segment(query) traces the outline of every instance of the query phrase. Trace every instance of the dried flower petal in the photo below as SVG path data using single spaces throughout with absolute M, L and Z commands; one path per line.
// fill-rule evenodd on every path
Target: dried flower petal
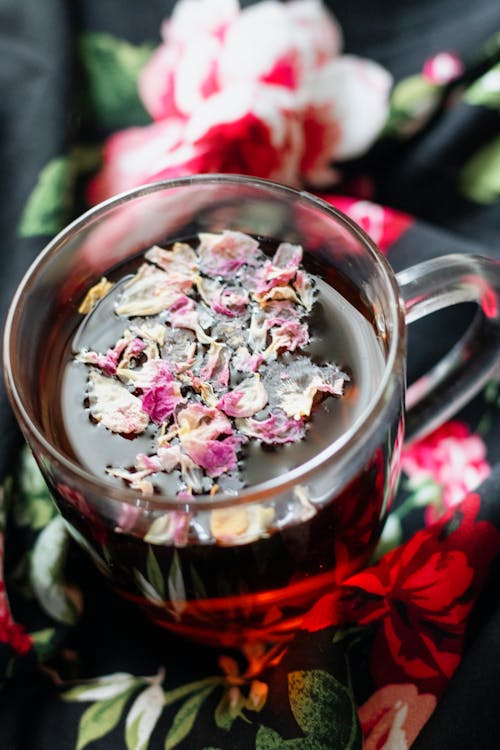
M 259 420 L 251 418 L 240 419 L 236 420 L 236 425 L 239 431 L 248 437 L 258 439 L 267 444 L 279 444 L 292 443 L 302 439 L 305 434 L 305 424 L 303 419 L 289 418 L 281 409 L 275 409 L 270 416 L 263 420 Z
M 207 360 L 205 365 L 200 371 L 200 375 L 203 380 L 208 380 L 213 379 L 221 386 L 227 387 L 230 376 L 229 364 L 231 357 L 231 353 L 228 347 L 224 344 L 212 340 L 207 356 Z
M 300 305 L 300 300 L 293 288 L 289 286 L 276 286 L 266 291 L 260 292 L 256 291 L 252 293 L 253 298 L 260 304 L 273 300 L 287 300 Z
M 186 243 L 176 242 L 171 249 L 165 249 L 158 246 L 151 247 L 145 254 L 145 258 L 170 274 L 189 279 L 193 282 L 198 271 L 198 259 L 196 254 L 192 247 Z
M 93 418 L 100 422 L 108 429 L 115 433 L 124 434 L 141 434 L 146 428 L 149 421 L 148 415 L 143 411 L 140 400 L 132 394 L 119 382 L 93 371 L 89 374 L 89 384 L 88 391 L 90 412 Z
M 144 391 L 154 386 L 154 384 L 173 380 L 173 376 L 168 361 L 159 358 L 147 360 L 141 367 L 132 369 L 124 368 L 119 368 L 116 373 L 119 378 L 126 384 L 133 384 L 135 388 L 138 388 Z
M 299 269 L 296 274 L 293 286 L 299 298 L 302 305 L 309 311 L 311 310 L 314 303 L 314 286 L 310 275 Z
M 133 278 L 125 285 L 119 301 L 115 308 L 115 312 L 119 315 L 132 316 L 141 316 L 157 314 L 170 307 L 182 295 L 191 288 L 191 281 L 178 282 L 174 284 L 167 273 L 149 264 L 143 264 Z
M 212 300 L 211 306 L 214 312 L 225 315 L 232 318 L 238 315 L 242 315 L 245 311 L 249 301 L 248 293 L 244 290 L 240 293 L 225 287 L 220 287 L 216 292 Z
M 184 295 L 178 297 L 169 308 L 169 321 L 173 328 L 185 328 L 194 331 L 199 342 L 205 344 L 210 344 L 212 340 L 203 330 L 200 325 L 198 312 L 194 300 Z
M 219 544 L 224 545 L 246 544 L 265 535 L 275 518 L 275 512 L 273 508 L 260 505 L 253 505 L 248 507 L 226 508 L 213 509 L 210 514 L 210 529 L 213 536 Z
M 218 404 L 218 408 L 223 410 L 228 415 L 234 417 L 251 417 L 265 407 L 268 401 L 268 394 L 257 372 L 252 377 L 244 380 L 233 390 L 223 395 Z
M 103 276 L 100 281 L 89 289 L 78 309 L 78 312 L 82 314 L 86 314 L 90 313 L 100 299 L 102 299 L 110 290 L 114 285 Z
M 139 325 L 130 325 L 130 331 L 138 337 L 155 343 L 159 346 L 163 346 L 165 342 L 166 328 L 162 323 L 146 323 Z
M 214 408 L 209 408 L 197 403 L 192 403 L 180 410 L 176 416 L 176 420 L 178 427 L 181 440 L 187 436 L 196 433 L 196 437 L 200 439 L 216 439 L 223 434 L 232 434 L 232 429 L 231 424 L 227 416 L 218 409 Z
M 242 372 L 256 372 L 259 370 L 260 366 L 264 360 L 263 356 L 259 353 L 252 354 L 246 347 L 239 347 L 232 358 L 231 363 L 235 370 Z
M 223 472 L 228 472 L 235 468 L 237 461 L 237 452 L 245 438 L 230 435 L 220 440 L 206 440 L 193 437 L 185 438 L 182 442 L 183 447 L 194 463 L 201 467 L 207 472 L 208 476 L 214 478 L 220 476 Z
M 279 353 L 283 351 L 288 351 L 293 352 L 298 348 L 306 345 L 309 341 L 309 332 L 307 324 L 302 324 L 295 321 L 286 321 L 280 326 L 271 329 L 271 343 L 264 352 L 263 356 L 266 361 L 276 359 Z
M 212 307 L 212 303 L 223 287 L 222 283 L 215 279 L 201 276 L 197 276 L 195 280 L 196 289 L 202 300 L 210 307 Z
M 225 231 L 221 234 L 200 233 L 200 245 L 198 249 L 201 269 L 207 276 L 219 276 L 225 278 L 231 278 L 244 264 L 252 264 L 257 259 L 258 243 L 254 238 L 240 232 L 230 231 Z
M 180 445 L 163 445 L 158 448 L 157 456 L 162 469 L 167 473 L 171 473 L 181 462 L 182 453 Z
M 299 419 L 310 415 L 316 394 L 320 392 L 335 395 L 342 395 L 344 382 L 347 377 L 332 366 L 325 366 L 321 367 L 313 365 L 307 360 L 303 360 L 284 371 L 282 376 L 279 400 L 279 406 L 290 418 Z
M 266 261 L 262 269 L 258 271 L 255 277 L 255 282 L 256 286 L 255 291 L 258 296 L 264 294 L 275 287 L 281 287 L 289 284 L 294 278 L 299 267 L 302 257 L 302 247 L 298 245 L 293 245 L 289 243 L 281 243 L 271 261 Z
M 264 350 L 266 343 L 268 328 L 268 320 L 262 311 L 256 311 L 252 314 L 248 336 L 248 345 L 255 353 Z
M 179 382 L 173 381 L 167 381 L 162 383 L 156 383 L 143 394 L 141 401 L 143 410 L 149 415 L 152 421 L 160 424 L 172 415 L 178 404 L 183 401 Z
M 191 517 L 189 513 L 178 511 L 171 511 L 161 515 L 154 520 L 144 538 L 147 543 L 163 545 L 173 542 L 174 546 L 181 547 L 187 545 L 189 528 Z

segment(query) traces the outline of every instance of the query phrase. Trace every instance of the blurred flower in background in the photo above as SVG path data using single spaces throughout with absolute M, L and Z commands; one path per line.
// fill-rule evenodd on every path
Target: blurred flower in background
M 151 125 L 124 129 L 113 134 L 105 144 L 102 169 L 90 183 L 89 198 L 93 204 L 124 190 L 154 180 L 208 172 L 239 173 L 274 179 L 290 185 L 320 188 L 333 185 L 338 177 L 332 164 L 361 155 L 371 146 L 386 122 L 392 76 L 375 62 L 342 53 L 342 35 L 337 22 L 318 0 L 293 0 L 287 4 L 268 0 L 241 10 L 237 0 L 181 0 L 162 29 L 163 41 L 144 68 L 139 79 L 139 94 L 153 121 Z

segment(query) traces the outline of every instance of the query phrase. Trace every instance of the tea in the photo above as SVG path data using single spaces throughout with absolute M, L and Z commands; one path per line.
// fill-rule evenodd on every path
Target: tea
M 278 321 L 273 330 L 249 311 L 243 294 L 265 263 L 277 277 L 290 263 L 277 264 L 278 243 L 261 242 L 255 265 L 244 263 L 222 281 L 216 274 L 205 273 L 184 305 L 178 327 L 169 327 L 161 310 L 147 305 L 148 295 L 135 294 L 141 285 L 147 290 L 158 263 L 172 257 L 172 249 L 149 251 L 152 270 L 144 269 L 142 256 L 107 275 L 113 285 L 85 319 L 64 320 L 47 356 L 60 359 L 64 366 L 42 385 L 52 408 L 44 410 L 46 427 L 58 448 L 93 474 L 118 486 L 125 482 L 144 495 L 163 493 L 177 494 L 196 507 L 196 492 L 222 491 L 229 494 L 279 476 L 315 456 L 349 428 L 366 409 L 380 381 L 384 367 L 383 353 L 365 302 L 341 277 L 322 279 L 320 267 L 296 267 L 290 279 L 301 273 L 302 294 L 309 296 L 306 304 L 284 279 L 267 287 L 268 291 L 281 286 L 282 292 L 260 300 L 260 307 L 274 303 Z M 170 512 L 155 517 L 149 527 L 125 506 L 123 516 L 113 524 L 103 523 L 82 498 L 60 486 L 54 489 L 63 512 L 80 540 L 94 539 L 93 558 L 109 573 L 118 592 L 142 605 L 154 621 L 196 639 L 234 645 L 244 639 L 275 640 L 293 631 L 302 613 L 325 590 L 368 559 L 379 532 L 385 495 L 384 478 L 389 457 L 382 446 L 334 502 L 311 503 L 306 488 L 299 487 L 285 509 L 257 504 L 228 511 Z M 241 382 L 264 382 L 268 400 L 259 404 L 259 388 L 252 388 L 246 414 L 226 408 L 224 430 L 215 436 L 218 443 L 234 438 L 224 465 L 215 466 L 205 457 L 186 474 L 179 460 L 168 472 L 158 461 L 159 445 L 171 450 L 180 444 L 177 434 L 169 433 L 155 400 L 148 419 L 134 425 L 127 403 L 122 411 L 128 421 L 119 420 L 120 408 L 102 416 L 106 407 L 94 391 L 108 386 L 111 372 L 128 348 L 127 373 L 130 395 L 137 384 L 145 402 L 140 382 L 155 324 L 164 328 L 155 351 L 170 352 L 169 373 L 176 365 L 176 384 L 168 393 L 174 402 L 171 414 L 184 413 L 194 404 L 204 422 L 218 404 L 223 407 L 229 384 L 241 389 Z M 298 406 L 290 406 L 284 425 L 267 439 L 241 437 L 236 425 L 252 420 L 252 432 L 277 414 L 272 392 L 284 404 L 279 384 L 301 367 L 305 384 L 314 372 L 320 382 L 303 419 Z M 199 376 L 211 355 L 214 340 L 229 345 L 231 361 L 238 351 L 240 366 L 216 361 L 203 391 Z M 246 331 L 245 345 L 250 327 L 261 342 L 253 347 L 231 345 L 229 338 Z M 178 254 L 187 262 L 200 240 L 193 237 Z M 193 307 L 207 308 L 207 299 L 212 300 L 207 320 L 193 319 Z M 132 334 L 123 342 L 124 317 L 133 318 Z M 291 289 L 302 309 L 295 314 L 286 289 Z M 217 285 L 215 305 L 206 285 Z M 120 341 L 120 354 L 106 362 L 106 352 L 116 352 Z M 186 337 L 186 316 L 191 313 L 192 324 Z M 220 393 L 215 381 L 223 370 Z M 355 500 L 365 495 L 370 496 L 369 504 Z M 279 326 L 288 336 L 273 336 Z M 178 433 L 180 418 L 172 416 Z M 89 370 L 94 381 L 88 390 Z

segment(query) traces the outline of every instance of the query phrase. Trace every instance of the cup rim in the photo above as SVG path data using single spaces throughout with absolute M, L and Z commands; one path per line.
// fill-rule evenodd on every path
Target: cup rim
M 394 271 L 374 242 L 362 228 L 342 212 L 314 194 L 283 185 L 273 180 L 235 174 L 206 174 L 156 181 L 119 193 L 87 210 L 64 228 L 46 244 L 28 268 L 18 285 L 8 309 L 3 338 L 3 366 L 8 395 L 15 414 L 30 436 L 59 467 L 92 487 L 103 500 L 131 504 L 144 510 L 190 510 L 191 506 L 197 510 L 204 510 L 260 502 L 273 497 L 305 481 L 312 476 L 327 462 L 335 458 L 344 460 L 369 439 L 382 419 L 394 372 L 405 371 L 402 364 L 405 353 L 406 328 L 403 308 Z M 388 292 L 392 326 L 392 337 L 385 363 L 383 375 L 369 403 L 355 421 L 329 445 L 307 461 L 281 475 L 243 489 L 233 494 L 225 492 L 195 495 L 192 500 L 180 499 L 169 495 L 155 494 L 147 497 L 127 487 L 116 487 L 96 476 L 58 450 L 33 421 L 24 405 L 16 385 L 10 354 L 14 329 L 24 292 L 39 271 L 49 262 L 66 240 L 100 216 L 131 201 L 161 191 L 199 185 L 220 183 L 247 184 L 265 188 L 285 197 L 291 197 L 313 204 L 346 229 L 362 244 L 379 266 Z

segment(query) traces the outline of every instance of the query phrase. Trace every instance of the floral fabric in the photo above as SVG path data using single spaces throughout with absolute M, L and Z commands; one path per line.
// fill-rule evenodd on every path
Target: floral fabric
M 386 0 L 377 11 L 360 0 L 323 4 L 314 0 L 239 4 L 235 1 L 184 0 L 124 6 L 118 16 L 96 0 L 79 0 L 72 24 L 62 2 L 47 0 L 42 14 L 20 1 L 5 2 L 0 21 L 7 52 L 1 82 L 5 128 L 3 194 L 11 197 L 0 209 L 4 234 L 2 299 L 6 305 L 20 276 L 47 239 L 87 206 L 124 189 L 158 178 L 212 171 L 237 172 L 271 178 L 314 191 L 358 222 L 371 236 L 396 270 L 445 252 L 479 252 L 499 258 L 500 143 L 498 139 L 500 92 L 499 12 L 497 4 L 486 0 L 467 6 L 455 24 L 452 0 L 424 1 L 412 10 Z M 115 749 L 222 748 L 355 748 L 396 750 L 497 746 L 498 632 L 497 594 L 500 535 L 499 382 L 491 380 L 471 404 L 438 430 L 403 450 L 401 483 L 374 561 L 317 602 L 284 657 L 253 650 L 243 655 L 193 646 L 150 626 L 128 605 L 116 599 L 68 535 L 32 459 L 22 446 L 3 392 L 0 397 L 4 428 L 0 437 L 0 464 L 3 480 L 0 510 L 0 734 L 7 748 Z M 409 357 L 410 380 L 446 351 L 468 321 L 467 310 L 443 314 L 441 327 L 430 321 L 412 326 Z

